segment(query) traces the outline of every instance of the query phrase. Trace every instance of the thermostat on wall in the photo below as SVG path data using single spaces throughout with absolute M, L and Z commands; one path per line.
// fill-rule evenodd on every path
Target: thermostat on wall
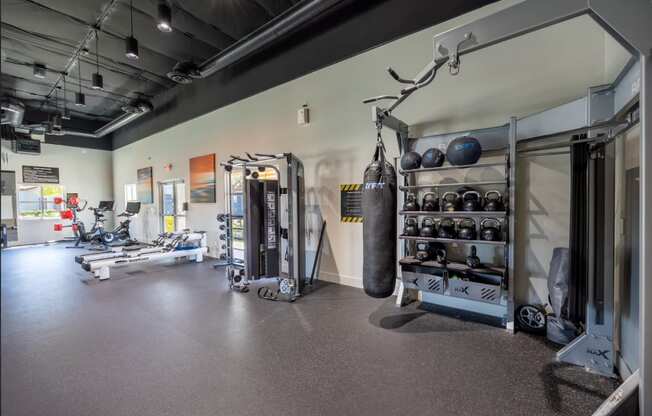
M 300 125 L 304 125 L 309 124 L 310 120 L 309 113 L 309 109 L 307 104 L 304 104 L 297 112 L 297 123 Z

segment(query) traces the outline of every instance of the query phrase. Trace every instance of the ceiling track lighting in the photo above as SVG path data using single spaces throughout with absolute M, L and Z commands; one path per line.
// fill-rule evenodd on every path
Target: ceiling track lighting
M 70 120 L 70 114 L 68 113 L 67 102 L 67 89 L 66 74 L 63 74 L 63 110 L 62 119 L 66 120 Z
M 103 90 L 103 78 L 100 73 L 99 64 L 99 31 L 97 30 L 95 31 L 96 49 L 96 72 L 92 74 L 92 89 L 99 90 Z
M 125 54 L 127 58 L 132 59 L 139 59 L 138 43 L 137 39 L 133 35 L 133 1 L 131 0 L 130 3 L 130 22 L 131 32 L 130 36 L 125 39 Z
M 77 65 L 78 63 L 78 76 L 79 90 L 80 91 L 75 94 L 75 105 L 79 107 L 83 107 L 86 105 L 85 100 L 85 96 L 82 92 L 81 66 L 81 62 L 78 57 Z

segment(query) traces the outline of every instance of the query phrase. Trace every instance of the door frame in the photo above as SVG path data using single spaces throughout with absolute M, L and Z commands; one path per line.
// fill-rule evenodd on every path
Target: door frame
M 187 216 L 184 210 L 182 214 L 178 214 L 176 209 L 178 202 L 177 184 L 181 183 L 185 185 L 186 181 L 182 178 L 176 178 L 172 179 L 163 180 L 158 182 L 159 206 L 159 224 L 161 232 L 165 232 L 165 217 L 170 215 L 164 215 L 164 198 L 163 185 L 173 185 L 173 202 L 175 209 L 175 211 L 173 215 L 174 219 L 174 228 L 176 232 L 178 226 L 178 222 L 177 218 L 181 217 L 185 218 L 187 223 Z

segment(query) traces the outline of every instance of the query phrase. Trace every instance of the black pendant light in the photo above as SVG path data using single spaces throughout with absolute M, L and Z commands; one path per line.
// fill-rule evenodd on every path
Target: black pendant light
M 100 73 L 99 66 L 99 31 L 97 30 L 95 31 L 96 45 L 96 73 L 92 73 L 92 89 L 99 90 L 103 90 L 103 78 Z
M 158 13 L 157 28 L 159 31 L 167 33 L 172 32 L 172 24 L 171 26 L 172 15 L 171 8 L 167 1 L 168 0 L 159 0 L 158 7 Z
M 82 88 L 81 69 L 81 61 L 78 57 L 77 65 L 78 63 L 78 76 L 79 90 L 80 91 L 75 94 L 75 105 L 81 107 L 85 106 L 85 96 L 82 92 Z
M 133 35 L 133 2 L 134 1 L 130 0 L 130 20 L 131 32 L 130 36 L 125 39 L 126 53 L 126 57 L 130 59 L 138 59 L 139 57 L 138 47 L 138 43 L 137 39 Z

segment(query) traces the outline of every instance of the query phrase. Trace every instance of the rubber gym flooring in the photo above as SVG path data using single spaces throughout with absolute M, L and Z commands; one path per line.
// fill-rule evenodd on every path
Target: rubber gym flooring
M 81 252 L 56 245 L 2 251 L 1 296 L 2 415 L 94 416 L 312 415 L 590 415 L 616 386 L 615 382 L 570 366 L 552 363 L 555 349 L 541 339 L 520 333 L 513 336 L 500 329 L 426 312 L 413 305 L 400 311 L 388 300 L 369 299 L 360 289 L 324 283 L 309 295 L 292 304 L 259 300 L 254 292 L 245 294 L 229 292 L 222 271 L 212 269 L 212 262 L 138 266 L 114 270 L 111 281 L 83 283 L 79 279 L 87 276 L 72 258 Z

